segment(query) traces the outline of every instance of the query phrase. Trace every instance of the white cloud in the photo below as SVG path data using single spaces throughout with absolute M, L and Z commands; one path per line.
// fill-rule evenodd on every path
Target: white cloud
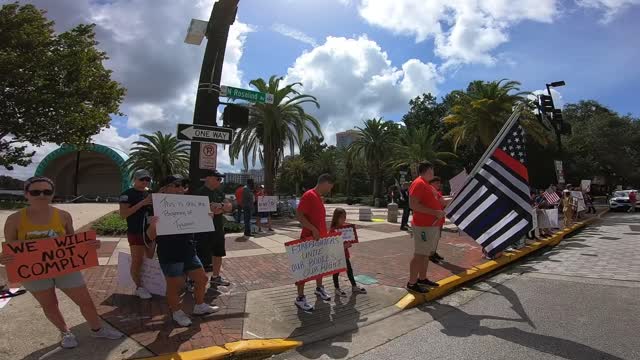
M 502 44 L 509 40 L 508 30 L 512 26 L 523 21 L 551 22 L 558 13 L 557 0 L 413 0 L 396 1 L 375 0 L 360 0 L 358 6 L 359 14 L 369 23 L 402 35 L 413 36 L 418 43 L 430 39 L 435 39 L 435 54 L 445 60 L 445 67 L 467 63 L 478 63 L 490 65 L 496 63 L 492 52 Z
M 605 24 L 610 22 L 620 13 L 631 6 L 640 4 L 640 0 L 576 0 L 576 2 L 579 6 L 587 8 L 591 8 L 605 11 L 604 18 L 600 21 Z
M 357 38 L 328 37 L 325 43 L 299 56 L 288 70 L 285 83 L 300 82 L 304 85 L 302 92 L 316 96 L 320 104 L 320 109 L 308 106 L 307 110 L 321 122 L 326 142 L 335 144 L 335 133 L 361 125 L 364 119 L 378 117 L 385 113 L 404 111 L 410 99 L 425 92 L 437 93 L 437 86 L 442 80 L 438 74 L 435 65 L 431 63 L 424 63 L 416 59 L 410 59 L 399 68 L 393 66 L 386 52 L 374 41 L 363 35 Z
M 272 30 L 282 35 L 296 40 L 314 47 L 318 45 L 315 39 L 312 37 L 299 30 L 286 25 L 279 23 L 277 23 L 272 25 Z

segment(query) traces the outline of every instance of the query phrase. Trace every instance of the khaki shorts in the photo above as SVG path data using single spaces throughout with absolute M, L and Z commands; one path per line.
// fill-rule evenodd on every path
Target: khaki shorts
M 413 233 L 414 243 L 414 254 L 419 255 L 431 256 L 436 250 L 441 234 L 441 227 L 422 227 L 414 226 L 412 229 Z
M 20 284 L 28 291 L 31 292 L 35 292 L 47 290 L 53 288 L 64 289 L 80 287 L 85 285 L 85 283 L 81 272 L 75 272 L 48 279 L 44 279 L 31 281 L 24 281 Z

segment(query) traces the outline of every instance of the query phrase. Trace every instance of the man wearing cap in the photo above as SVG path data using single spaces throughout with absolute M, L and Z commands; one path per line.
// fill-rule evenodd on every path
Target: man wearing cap
M 212 271 L 210 282 L 211 287 L 224 286 L 230 286 L 230 282 L 222 278 L 220 274 L 222 263 L 222 259 L 226 254 L 225 244 L 224 221 L 223 213 L 228 213 L 232 212 L 232 203 L 225 198 L 225 194 L 221 189 L 222 181 L 225 176 L 216 170 L 209 170 L 205 172 L 204 185 L 195 191 L 194 195 L 208 196 L 211 208 L 214 215 L 213 219 L 215 231 L 196 234 L 196 240 L 198 256 L 204 263 L 211 259 Z
M 150 172 L 141 168 L 135 172 L 133 177 L 134 181 L 133 187 L 122 193 L 119 199 L 120 206 L 119 213 L 122 218 L 127 220 L 127 237 L 130 248 L 131 258 L 131 266 L 130 273 L 133 280 L 136 285 L 136 295 L 141 299 L 149 299 L 153 296 L 143 287 L 141 281 L 141 271 L 145 254 L 150 258 L 153 258 L 154 249 L 151 241 L 145 241 L 144 229 L 146 225 L 148 217 L 152 215 L 152 199 L 149 192 L 149 186 L 152 178 Z

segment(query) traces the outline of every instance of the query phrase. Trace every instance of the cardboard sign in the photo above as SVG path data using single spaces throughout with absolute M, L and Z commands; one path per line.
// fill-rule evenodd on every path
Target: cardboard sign
M 591 180 L 581 180 L 581 188 L 583 192 L 590 192 Z
M 582 192 L 578 191 L 571 191 L 571 196 L 572 196 L 574 200 L 572 200 L 576 203 L 575 207 L 577 212 L 586 211 L 586 205 L 583 196 Z
M 346 262 L 342 237 L 335 232 L 326 237 L 316 240 L 311 239 L 305 240 L 297 240 L 285 243 L 286 251 L 288 255 L 289 263 L 291 271 L 296 283 L 305 282 L 343 271 L 346 269 Z
M 157 259 L 150 259 L 145 256 L 143 262 L 141 273 L 141 278 L 142 286 L 146 288 L 150 293 L 161 296 L 166 296 L 166 281 L 160 267 L 159 263 Z M 131 255 L 120 251 L 118 254 L 117 279 L 117 283 L 119 287 L 128 288 L 135 288 L 136 286 L 130 274 L 131 260 Z
M 211 170 L 216 169 L 217 163 L 217 144 L 213 143 L 208 143 L 202 142 L 200 145 L 199 165 L 200 169 Z
M 88 241 L 96 240 L 95 230 L 81 233 L 54 238 L 42 239 L 30 241 L 3 242 L 3 253 L 15 255 L 15 261 L 6 267 L 8 279 L 10 283 L 52 278 L 61 275 L 75 272 L 98 265 L 97 249 L 87 244 Z
M 209 199 L 205 196 L 182 195 L 154 193 L 152 196 L 154 214 L 160 218 L 157 224 L 157 235 L 162 235 L 192 233 L 208 232 L 215 231 L 212 219 L 209 214 L 210 210 Z
M 342 236 L 342 238 L 345 243 L 358 243 L 358 234 L 357 236 L 356 226 L 353 224 L 345 224 L 344 226 L 337 228 L 336 227 L 336 231 L 340 232 Z
M 454 196 L 461 190 L 468 176 L 466 170 L 462 170 L 459 174 L 449 180 L 450 187 L 451 189 L 451 195 Z
M 276 212 L 277 210 L 278 197 L 276 196 L 261 196 L 257 198 L 258 206 L 258 212 Z

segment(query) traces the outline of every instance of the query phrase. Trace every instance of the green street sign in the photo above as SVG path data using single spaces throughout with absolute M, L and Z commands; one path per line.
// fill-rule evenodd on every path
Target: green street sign
M 271 94 L 265 93 L 244 89 L 227 86 L 222 85 L 221 87 L 220 95 L 226 97 L 240 99 L 245 100 L 256 103 L 264 103 L 273 104 L 273 95 Z

